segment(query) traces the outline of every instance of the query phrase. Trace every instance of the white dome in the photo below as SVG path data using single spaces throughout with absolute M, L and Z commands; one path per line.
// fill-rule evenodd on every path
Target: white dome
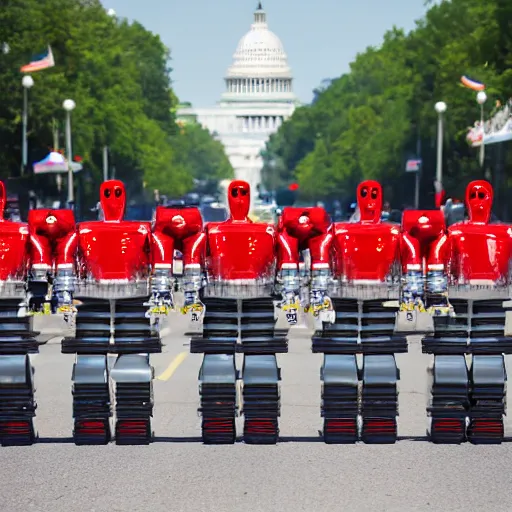
M 272 77 L 291 78 L 291 71 L 288 65 L 287 58 L 284 48 L 278 36 L 268 29 L 266 18 L 266 14 L 260 3 L 254 14 L 254 21 L 249 32 L 242 37 L 239 42 L 235 53 L 233 57 L 234 61 L 228 72 L 228 77 Z

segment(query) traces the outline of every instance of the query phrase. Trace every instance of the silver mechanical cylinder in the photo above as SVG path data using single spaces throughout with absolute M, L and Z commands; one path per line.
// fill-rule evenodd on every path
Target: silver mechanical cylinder
M 173 287 L 173 283 L 172 268 L 155 268 L 155 269 L 151 277 L 151 289 L 152 293 L 163 294 L 170 293 Z
M 279 278 L 281 282 L 283 294 L 298 294 L 300 287 L 301 280 L 300 282 L 299 270 L 296 268 L 283 268 L 280 272 Z
M 434 294 L 443 294 L 447 292 L 447 277 L 442 270 L 436 270 L 434 271 L 429 271 L 427 274 L 427 292 Z
M 316 291 L 327 292 L 330 275 L 330 271 L 327 267 L 322 269 L 313 269 L 311 272 L 311 289 Z
M 54 290 L 58 293 L 61 292 L 67 292 L 71 293 L 74 292 L 76 284 L 76 277 L 73 268 L 57 268 L 56 274 L 53 285 Z
M 424 292 L 424 286 L 423 275 L 420 270 L 409 270 L 405 276 L 404 281 L 403 291 L 405 297 L 414 297 L 423 296 Z

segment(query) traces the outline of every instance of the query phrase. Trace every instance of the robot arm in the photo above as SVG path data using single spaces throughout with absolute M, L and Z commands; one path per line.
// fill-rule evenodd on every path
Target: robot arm
M 188 237 L 183 240 L 183 263 L 184 267 L 183 274 L 183 288 L 185 299 L 185 312 L 196 307 L 202 310 L 203 307 L 198 294 L 205 284 L 204 267 L 204 258 L 206 247 L 206 242 L 207 236 L 205 232 L 200 232 Z
M 284 230 L 277 233 L 276 242 L 276 247 L 278 266 L 278 270 L 277 281 L 281 292 L 282 300 L 280 307 L 285 311 L 287 320 L 290 325 L 295 325 L 298 320 L 298 311 L 300 304 L 299 294 L 300 290 L 299 263 L 299 241 Z
M 427 300 L 430 312 L 437 315 L 444 315 L 453 314 L 453 308 L 450 306 L 448 298 L 448 267 L 456 272 L 456 265 L 452 267 L 450 263 L 454 255 L 454 240 L 452 235 L 442 234 L 431 246 L 427 259 L 427 271 L 426 288 Z M 454 264 L 458 258 L 455 257 Z
M 310 305 L 314 316 L 320 317 L 322 321 L 332 323 L 335 321 L 335 314 L 332 302 L 328 295 L 328 284 L 332 277 L 332 270 L 330 260 L 334 237 L 331 228 L 330 232 L 310 239 L 308 244 L 310 249 L 311 261 Z
M 408 311 L 416 309 L 422 312 L 425 312 L 424 299 L 424 291 L 423 268 L 419 241 L 411 236 L 407 232 L 403 232 L 401 236 L 400 251 L 400 257 L 402 268 L 402 275 L 404 276 L 402 290 L 401 309 Z
M 173 263 L 175 242 L 173 238 L 159 229 L 154 229 L 150 241 L 150 248 L 152 267 L 152 271 L 150 280 L 151 288 L 151 297 L 150 304 L 153 312 L 167 312 L 168 308 L 171 308 L 173 303 L 172 298 L 172 287 L 173 283 L 172 268 Z
M 57 239 L 55 243 L 55 278 L 53 284 L 53 292 L 57 300 L 57 305 L 60 309 L 65 311 L 73 306 L 73 294 L 75 290 L 76 274 L 76 260 L 78 244 L 78 235 L 73 224 L 67 234 Z

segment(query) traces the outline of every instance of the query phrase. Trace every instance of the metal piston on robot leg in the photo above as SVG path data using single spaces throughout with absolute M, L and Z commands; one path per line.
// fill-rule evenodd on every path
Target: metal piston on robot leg
M 450 300 L 456 312 L 455 318 L 448 317 L 434 318 L 435 333 L 422 339 L 423 353 L 434 354 L 434 364 L 432 377 L 431 402 L 427 410 L 431 418 L 430 435 L 432 441 L 438 443 L 459 443 L 467 440 L 475 444 L 492 443 L 501 443 L 504 436 L 504 427 L 503 416 L 506 412 L 506 373 L 503 354 L 512 353 L 512 338 L 505 336 L 505 311 L 503 307 L 503 299 L 491 299 L 476 300 L 462 296 Z M 468 371 L 466 355 L 470 355 L 472 360 Z
M 324 323 L 321 330 L 316 331 L 312 339 L 312 348 L 314 353 L 324 353 L 324 363 L 321 370 L 322 388 L 322 415 L 324 419 L 324 439 L 326 443 L 351 443 L 360 439 L 368 443 L 394 443 L 397 438 L 398 394 L 397 384 L 399 375 L 394 354 L 407 352 L 407 342 L 406 337 L 395 333 L 396 308 L 385 307 L 384 303 L 389 297 L 377 300 L 363 298 L 374 293 L 367 290 L 360 290 L 360 298 L 332 299 L 336 314 L 335 324 Z M 362 367 L 359 371 L 356 354 L 362 354 Z M 359 381 L 362 383 L 360 392 Z M 356 298 L 358 293 L 352 293 Z
M 34 396 L 34 372 L 29 357 L 29 353 L 38 353 L 38 345 L 36 339 L 37 333 L 32 330 L 32 317 L 27 316 L 23 313 L 19 317 L 20 305 L 25 298 L 21 297 L 0 300 L 0 444 L 5 446 L 12 445 L 29 445 L 35 442 L 37 435 L 34 425 L 35 412 L 37 407 Z M 18 288 L 23 291 L 23 283 L 18 283 Z
M 73 375 L 74 416 L 75 420 L 74 439 L 79 444 L 107 444 L 111 437 L 110 423 L 111 403 L 107 361 L 107 353 L 119 354 L 111 373 L 112 378 L 115 382 L 115 410 L 116 416 L 115 435 L 117 444 L 148 444 L 152 437 L 150 417 L 152 417 L 153 401 L 152 385 L 153 371 L 149 363 L 149 353 L 157 353 L 161 351 L 161 342 L 157 333 L 153 332 L 150 319 L 146 318 L 146 297 L 107 299 L 90 299 L 84 296 L 76 317 L 76 333 L 74 338 L 63 339 L 63 353 L 78 353 Z

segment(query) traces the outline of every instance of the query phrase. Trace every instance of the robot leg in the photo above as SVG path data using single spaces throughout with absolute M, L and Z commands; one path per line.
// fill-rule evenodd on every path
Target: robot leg
M 107 444 L 111 438 L 110 422 L 111 410 L 110 390 L 108 374 L 107 355 L 77 355 L 72 374 L 73 386 L 72 392 L 73 398 L 73 408 L 74 426 L 73 437 L 76 445 Z
M 340 443 L 355 443 L 358 439 L 358 416 L 359 412 L 358 397 L 358 371 L 356 355 L 325 354 L 323 365 L 321 369 L 322 391 L 322 405 L 321 414 L 324 419 L 324 441 L 329 444 Z
M 0 443 L 5 446 L 30 445 L 34 443 L 37 437 L 34 427 L 33 420 L 37 406 L 34 397 L 33 373 L 28 354 L 22 355 L 0 355 Z
M 116 418 L 115 429 L 116 444 L 148 444 L 152 441 L 151 420 L 153 409 L 153 392 L 152 381 L 154 377 L 154 372 L 149 362 L 149 354 L 126 354 L 119 355 L 111 372 L 112 379 L 115 383 L 115 414 Z
M 34 387 L 33 370 L 28 353 L 38 353 L 38 345 L 35 338 L 36 333 L 32 331 L 32 317 L 21 315 L 20 304 L 24 299 L 18 299 L 8 299 L 0 301 L 0 326 L 2 334 L 0 341 L 0 444 L 5 445 L 29 445 L 34 443 L 37 437 L 33 421 L 37 407 L 34 397 Z
M 243 383 L 243 403 L 244 425 L 244 442 L 252 444 L 277 444 L 279 432 L 278 425 L 278 418 L 280 414 L 280 396 L 279 383 L 281 379 L 280 370 L 277 365 L 277 358 L 275 354 L 268 354 L 264 355 L 244 355 L 244 360 L 242 373 Z
M 234 354 L 205 354 L 199 374 L 201 405 L 199 411 L 202 415 L 202 436 L 204 444 L 234 444 L 236 439 L 236 430 L 235 419 L 237 411 L 237 385 L 238 373 L 236 369 Z
M 504 423 L 503 418 L 506 406 L 506 381 L 507 377 L 503 355 L 474 355 L 470 372 L 471 389 L 470 394 L 470 419 L 467 434 L 468 440 L 475 444 L 498 444 L 502 442 L 504 437 Z
M 469 405 L 469 378 L 465 355 L 434 355 L 434 363 L 432 372 L 431 393 L 431 402 L 427 410 L 431 418 L 429 436 L 434 443 L 460 443 L 466 441 L 466 427 Z
M 367 443 L 394 443 L 397 439 L 398 391 L 399 372 L 397 366 L 395 356 L 391 354 L 383 354 L 381 355 L 364 355 L 362 373 L 362 404 L 361 408 L 362 424 L 361 439 Z

